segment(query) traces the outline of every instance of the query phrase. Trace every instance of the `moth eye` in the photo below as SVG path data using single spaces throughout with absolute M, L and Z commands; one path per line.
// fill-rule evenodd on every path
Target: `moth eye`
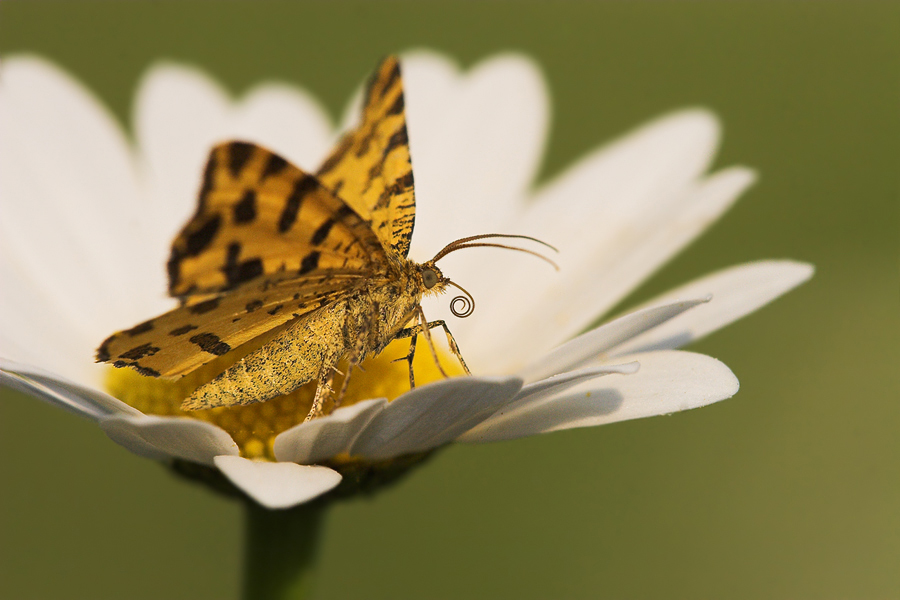
M 433 287 L 438 283 L 438 276 L 433 270 L 429 269 L 424 269 L 422 272 L 423 283 L 427 290 Z

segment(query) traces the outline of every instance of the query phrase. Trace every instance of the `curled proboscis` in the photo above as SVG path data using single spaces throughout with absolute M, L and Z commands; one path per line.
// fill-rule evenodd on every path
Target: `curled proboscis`
M 470 316 L 474 311 L 474 302 L 468 297 L 460 295 L 452 298 L 450 305 L 450 310 L 456 317 L 463 318 Z M 461 308 L 457 308 L 458 303 L 461 303 Z
M 475 307 L 475 303 L 474 299 L 469 292 L 457 284 L 451 281 L 447 281 L 448 284 L 453 286 L 462 291 L 464 295 L 455 296 L 450 303 L 450 309 L 453 315 L 460 318 L 464 318 L 470 316 L 474 311 Z M 458 304 L 461 304 L 461 308 L 458 308 Z

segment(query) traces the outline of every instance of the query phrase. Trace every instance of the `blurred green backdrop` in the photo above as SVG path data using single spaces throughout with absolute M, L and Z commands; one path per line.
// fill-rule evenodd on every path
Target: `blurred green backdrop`
M 893 3 L 769 3 L 258 2 L 0 3 L 0 53 L 35 52 L 52 58 L 87 83 L 126 123 L 134 84 L 149 65 L 160 57 L 200 65 L 237 92 L 270 78 L 303 83 L 337 112 L 379 56 L 424 45 L 454 55 L 466 66 L 501 49 L 527 51 L 541 64 L 553 92 L 554 117 L 542 177 L 551 175 L 599 143 L 671 108 L 702 104 L 720 113 L 726 132 L 717 165 L 746 164 L 759 169 L 761 181 L 716 226 L 628 300 L 627 305 L 715 269 L 754 259 L 787 256 L 817 264 L 814 280 L 760 312 L 692 346 L 726 362 L 743 382 L 738 397 L 699 411 L 480 447 L 453 447 L 396 487 L 374 498 L 337 505 L 327 519 L 318 590 L 320 598 L 900 598 L 900 410 L 898 276 L 897 272 L 900 36 L 900 5 Z M 4 389 L 0 411 L 0 598 L 237 598 L 241 515 L 237 507 L 112 444 L 94 425 Z

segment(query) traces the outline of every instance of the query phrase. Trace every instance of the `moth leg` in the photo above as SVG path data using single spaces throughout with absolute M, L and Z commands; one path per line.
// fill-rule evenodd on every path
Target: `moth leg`
M 410 388 L 414 390 L 415 386 L 413 364 L 418 334 L 417 329 L 421 326 L 417 326 L 401 329 L 394 338 L 397 339 L 401 339 L 404 337 L 411 337 L 410 347 L 407 355 L 396 359 L 392 362 L 406 361 L 408 364 L 409 372 Z
M 412 362 L 414 357 L 417 337 L 420 333 L 426 336 L 436 364 L 441 372 L 445 377 L 449 377 L 444 371 L 438 361 L 437 354 L 430 337 L 430 330 L 436 327 L 443 327 L 448 340 L 448 344 L 450 348 L 467 374 L 472 374 L 463 358 L 456 341 L 446 324 L 444 320 L 438 320 L 405 328 L 398 331 L 394 339 L 401 339 L 407 337 L 411 338 L 410 350 L 406 357 L 402 357 L 395 360 L 396 363 L 404 359 L 409 363 L 411 387 L 414 388 L 414 379 L 412 366 Z
M 332 369 L 323 365 L 319 375 L 318 384 L 311 408 L 303 422 L 307 422 L 321 415 L 324 402 L 326 395 L 333 393 L 332 385 L 334 374 Z
M 444 370 L 440 362 L 430 333 L 430 329 L 439 323 L 443 324 L 443 321 L 428 322 L 421 307 L 417 305 L 416 310 L 422 329 L 422 331 L 432 355 L 434 361 L 439 371 L 444 378 L 448 378 L 449 376 Z
M 448 344 L 451 350 L 454 354 L 463 368 L 466 374 L 471 375 L 471 372 L 463 358 L 456 341 L 446 324 L 444 320 L 438 320 L 427 324 L 431 328 L 440 325 L 444 330 L 448 340 Z
M 347 390 L 349 383 L 351 375 L 355 366 L 352 362 L 348 366 L 346 375 L 343 381 L 340 389 L 338 393 L 334 398 L 332 410 L 335 410 L 340 407 L 344 396 Z
M 362 336 L 360 336 L 354 349 L 349 358 L 349 362 L 343 382 L 337 395 L 334 399 L 332 411 L 340 407 L 344 396 L 348 388 L 349 383 L 353 370 L 357 368 L 362 359 L 364 346 L 364 342 Z

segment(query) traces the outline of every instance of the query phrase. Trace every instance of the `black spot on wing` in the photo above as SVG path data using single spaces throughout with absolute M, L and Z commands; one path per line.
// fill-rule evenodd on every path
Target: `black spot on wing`
M 368 151 L 370 147 L 372 139 L 375 134 L 375 130 L 371 129 L 367 135 L 361 139 L 357 148 L 355 154 L 357 158 L 362 158 Z
M 240 262 L 233 268 L 227 270 L 226 275 L 229 287 L 233 287 L 257 277 L 263 274 L 263 264 L 261 259 L 257 257 Z
M 394 102 L 388 110 L 387 115 L 397 115 L 403 112 L 404 108 L 404 97 L 402 93 L 397 96 Z
M 237 242 L 231 242 L 228 247 L 226 262 L 225 266 L 221 269 L 227 280 L 228 287 L 233 287 L 257 277 L 263 274 L 263 265 L 262 260 L 258 257 L 249 258 L 243 261 L 238 261 L 241 251 L 241 245 Z
M 379 68 L 372 77 L 367 94 L 367 104 L 371 99 L 378 81 L 378 76 L 384 63 L 390 59 L 393 63 L 391 68 L 382 84 L 381 88 L 378 91 L 380 97 L 384 97 L 393 87 L 401 75 L 399 63 L 392 57 L 382 62 Z
M 245 307 L 247 313 L 253 312 L 257 310 L 263 306 L 263 302 L 257 299 L 247 303 Z
M 169 333 L 170 336 L 177 337 L 185 334 L 189 332 L 198 328 L 196 325 L 188 324 L 172 330 Z
M 190 342 L 199 346 L 201 350 L 219 356 L 224 354 L 231 350 L 231 347 L 226 343 L 221 341 L 219 337 L 211 333 L 201 333 L 190 338 Z
M 160 348 L 154 346 L 150 343 L 146 343 L 133 348 L 119 355 L 118 358 L 122 358 L 132 360 L 137 360 L 146 356 L 151 356 L 157 353 Z
M 233 210 L 234 222 L 237 224 L 243 224 L 251 222 L 255 219 L 257 214 L 256 199 L 256 193 L 252 190 L 247 190 L 244 195 L 238 203 L 234 205 Z
M 213 298 L 193 305 L 188 308 L 189 312 L 197 315 L 206 313 L 211 311 L 217 308 L 220 303 L 220 299 L 216 298 Z
M 311 243 L 314 245 L 320 245 L 327 237 L 335 223 L 334 219 L 327 219 L 315 231 L 311 239 Z
M 127 367 L 131 367 L 141 375 L 151 377 L 159 377 L 161 373 L 151 368 L 145 367 L 136 362 L 132 362 L 120 360 L 113 362 L 113 366 L 118 368 Z
M 269 176 L 277 174 L 284 170 L 288 163 L 285 159 L 275 154 L 270 154 L 262 171 L 261 178 L 263 179 Z
M 283 306 L 284 305 L 280 304 L 272 308 L 271 310 L 267 311 L 268 314 L 273 316 L 277 314 L 283 307 Z
M 111 358 L 109 350 L 109 345 L 116 339 L 117 335 L 112 335 L 104 341 L 96 351 L 96 361 L 101 362 L 108 362 Z
M 211 244 L 221 226 L 221 218 L 219 214 L 213 214 L 202 225 L 187 234 L 185 242 L 185 247 L 184 251 L 187 256 L 196 256 Z
M 253 144 L 242 142 L 234 142 L 229 147 L 229 169 L 233 177 L 237 179 L 244 167 L 250 158 L 255 147 Z
M 391 151 L 401 146 L 408 145 L 408 135 L 405 123 L 390 137 L 383 153 L 382 162 L 384 162 Z
M 153 320 L 149 320 L 135 326 L 132 328 L 123 332 L 131 337 L 153 330 L 154 326 Z
M 396 180 L 395 185 L 397 185 L 402 189 L 413 187 L 414 183 L 414 179 L 412 169 L 405 174 Z
M 169 289 L 170 293 L 177 286 L 180 281 L 180 262 L 183 257 L 180 253 L 173 249 L 172 253 L 168 262 L 167 263 L 167 270 L 169 281 Z
M 291 194 L 288 198 L 283 209 L 279 219 L 278 228 L 280 233 L 284 233 L 290 229 L 296 220 L 303 198 L 308 194 L 319 187 L 318 181 L 313 177 L 308 175 L 304 175 L 295 183 Z
M 301 262 L 301 266 L 299 270 L 299 275 L 303 275 L 316 269 L 318 266 L 320 255 L 319 251 L 314 251 L 304 257 Z
M 414 184 L 412 171 L 411 170 L 397 179 L 389 186 L 384 189 L 375 205 L 376 209 L 385 208 L 390 205 L 391 199 L 395 196 L 412 188 Z M 405 208 L 414 207 L 414 199 L 410 205 L 405 205 L 396 208 Z

